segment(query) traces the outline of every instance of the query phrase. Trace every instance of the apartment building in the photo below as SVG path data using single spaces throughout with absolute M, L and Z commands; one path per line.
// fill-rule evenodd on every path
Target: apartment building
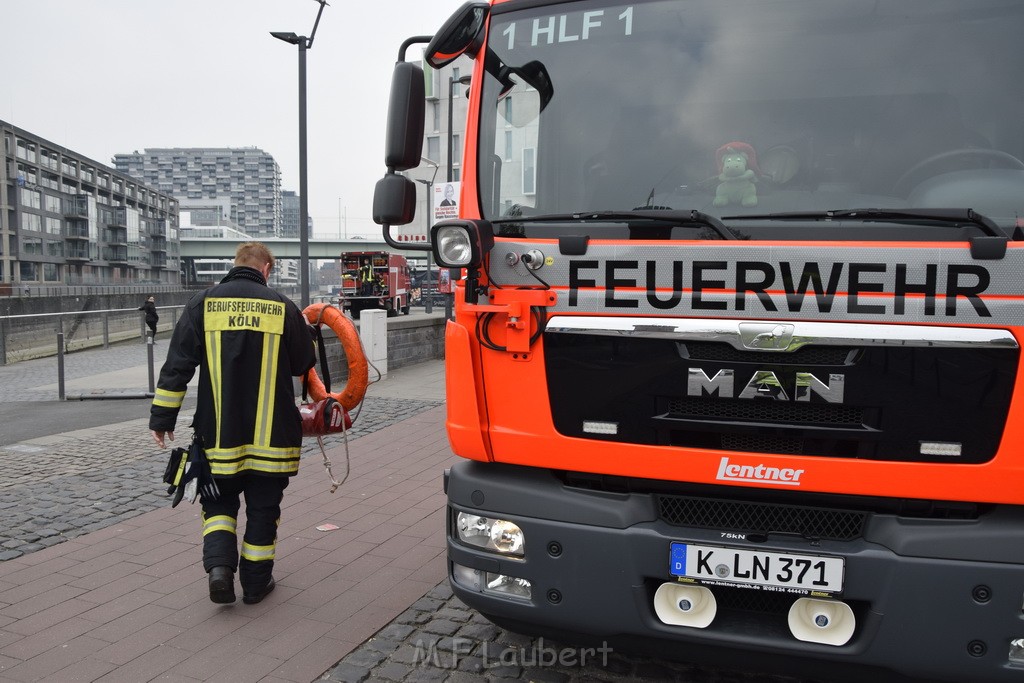
M 230 220 L 255 239 L 281 236 L 282 219 L 281 173 L 279 165 L 269 153 L 254 147 L 241 148 L 146 148 L 143 152 L 121 153 L 114 156 L 115 168 L 182 200 L 198 200 L 225 197 L 230 198 Z
M 0 283 L 64 285 L 157 283 L 174 284 L 179 282 L 180 241 L 178 235 L 178 205 L 176 199 L 132 177 L 0 119 L 0 133 L 3 139 L 3 162 L 0 166 Z

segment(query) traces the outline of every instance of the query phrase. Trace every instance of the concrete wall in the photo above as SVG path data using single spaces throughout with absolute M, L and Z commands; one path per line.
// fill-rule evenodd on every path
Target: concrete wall
M 391 317 L 387 319 L 387 347 L 389 371 L 430 360 L 444 358 L 444 333 L 446 320 L 442 311 L 430 314 L 414 313 L 408 316 Z M 347 359 L 339 341 L 330 329 L 326 327 L 322 328 L 332 384 L 332 391 L 337 391 L 346 380 L 348 375 Z M 369 376 L 372 382 L 376 377 L 376 373 L 371 366 Z M 319 359 L 317 366 L 319 372 Z

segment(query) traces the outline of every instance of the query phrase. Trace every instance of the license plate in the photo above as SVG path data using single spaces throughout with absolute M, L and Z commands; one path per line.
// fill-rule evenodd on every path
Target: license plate
M 670 574 L 680 578 L 693 579 L 710 584 L 742 585 L 766 590 L 799 593 L 840 593 L 843 589 L 845 563 L 844 558 L 757 551 L 748 549 L 672 542 L 670 550 Z

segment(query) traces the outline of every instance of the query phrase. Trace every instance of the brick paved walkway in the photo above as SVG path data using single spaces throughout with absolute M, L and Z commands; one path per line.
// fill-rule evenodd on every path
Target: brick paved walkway
M 70 540 L 0 563 L 0 680 L 169 681 L 310 681 L 316 679 L 444 579 L 444 559 L 442 471 L 453 459 L 443 430 L 444 408 L 434 408 L 350 442 L 352 474 L 342 489 L 331 495 L 326 474 L 315 458 L 307 458 L 285 493 L 275 573 L 279 587 L 261 604 L 220 606 L 210 603 L 201 564 L 199 506 L 185 504 L 153 510 Z M 329 452 L 337 473 L 345 457 L 337 444 Z M 318 531 L 318 525 L 337 524 L 338 530 Z

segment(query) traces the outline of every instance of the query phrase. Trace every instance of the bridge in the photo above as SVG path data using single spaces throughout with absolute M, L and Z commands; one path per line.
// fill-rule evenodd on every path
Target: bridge
M 426 259 L 427 252 L 419 250 L 395 250 L 384 242 L 382 238 L 372 239 L 344 238 L 316 239 L 310 238 L 308 242 L 309 259 L 337 259 L 342 252 L 355 251 L 390 251 L 399 253 L 411 258 Z M 237 246 L 243 241 L 218 238 L 195 238 L 189 237 L 181 240 L 181 259 L 233 259 Z M 300 259 L 300 239 L 296 238 L 259 238 L 267 246 L 277 259 Z

